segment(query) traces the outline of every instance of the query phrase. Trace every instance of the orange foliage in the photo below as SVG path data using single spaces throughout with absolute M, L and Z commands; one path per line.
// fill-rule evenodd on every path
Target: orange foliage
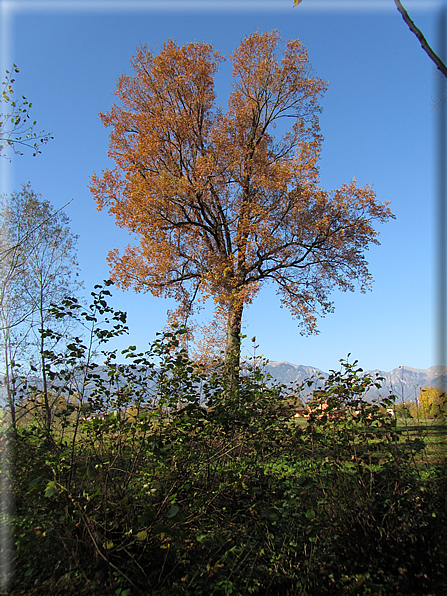
M 138 235 L 139 244 L 127 247 L 122 255 L 113 249 L 108 256 L 113 278 L 120 286 L 176 299 L 184 313 L 190 313 L 194 297 L 213 297 L 217 308 L 227 309 L 229 332 L 227 341 L 237 352 L 243 306 L 254 299 L 263 282 L 275 280 L 282 302 L 298 317 L 306 332 L 316 332 L 316 315 L 333 309 L 328 297 L 332 289 L 353 290 L 356 281 L 363 292 L 372 284 L 364 254 L 370 243 L 379 243 L 373 224 L 393 217 L 387 205 L 378 203 L 371 187 L 358 187 L 354 180 L 329 193 L 320 188 L 318 167 L 322 138 L 318 124 L 319 100 L 327 84 L 312 75 L 307 53 L 300 40 L 289 41 L 281 54 L 279 33 L 275 31 L 266 33 L 257 32 L 242 40 L 232 57 L 233 85 L 226 112 L 215 106 L 214 77 L 223 58 L 210 44 L 196 42 L 180 47 L 173 41 L 166 42 L 157 56 L 146 46 L 140 47 L 132 61 L 134 76 L 120 76 L 116 93 L 121 102 L 100 118 L 111 129 L 109 154 L 116 168 L 92 176 L 90 187 L 99 209 L 106 208 L 115 216 L 118 225 Z M 285 134 L 275 134 L 276 124 Z

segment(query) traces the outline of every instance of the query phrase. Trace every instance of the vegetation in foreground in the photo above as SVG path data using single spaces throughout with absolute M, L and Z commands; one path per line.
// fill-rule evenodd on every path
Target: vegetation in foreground
M 377 594 L 444 594 L 447 590 L 445 563 L 447 539 L 446 500 L 447 486 L 444 460 L 426 440 L 427 431 L 395 424 L 397 420 L 386 413 L 394 398 L 371 404 L 364 399 L 365 392 L 376 380 L 363 375 L 355 363 L 342 362 L 342 371 L 332 372 L 323 389 L 314 393 L 307 418 L 293 419 L 285 386 L 268 387 L 260 370 L 253 366 L 234 391 L 227 390 L 220 369 L 205 375 L 190 362 L 179 340 L 182 328 L 161 335 L 145 354 L 137 352 L 134 345 L 124 352 L 128 365 L 116 364 L 116 353 L 103 350 L 105 373 L 101 375 L 91 359 L 91 343 L 71 342 L 64 354 L 47 353 L 48 372 L 53 381 L 51 431 L 48 435 L 47 408 L 40 408 L 37 388 L 27 387 L 26 414 L 14 433 L 4 427 L 2 440 L 2 485 L 4 506 L 9 489 L 11 508 L 3 507 L 2 563 L 13 563 L 2 569 L 6 593 L 18 595 L 131 595 L 270 594 L 274 595 Z M 74 299 L 55 309 L 54 316 L 83 318 L 91 323 L 92 337 L 102 343 L 122 330 L 123 316 L 107 307 L 102 290 L 90 309 L 77 309 Z M 100 314 L 109 319 L 109 328 L 99 325 Z M 441 420 L 437 430 L 446 432 Z

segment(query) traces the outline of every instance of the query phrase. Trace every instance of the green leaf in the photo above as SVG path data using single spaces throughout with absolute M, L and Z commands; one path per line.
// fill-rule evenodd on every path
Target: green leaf
M 278 511 L 273 507 L 267 507 L 263 512 L 263 516 L 265 517 L 271 521 L 276 521 L 280 518 Z
M 139 541 L 143 541 L 147 539 L 147 530 L 143 530 L 143 531 L 138 532 L 136 537 Z
M 87 466 L 79 468 L 76 471 L 76 475 L 81 478 L 84 478 L 87 474 Z
M 103 547 L 107 550 L 111 549 L 115 546 L 114 545 L 113 541 L 108 541 L 104 543 Z
M 75 531 L 73 530 L 77 527 L 77 523 L 76 521 L 72 521 L 65 527 L 66 531 L 70 532 Z
M 305 515 L 307 519 L 311 521 L 316 518 L 316 514 L 314 510 L 311 509 L 307 511 Z
M 303 490 L 307 490 L 311 488 L 314 484 L 314 483 L 311 478 L 310 478 L 306 476 L 302 476 L 298 479 L 298 483 L 302 489 Z
M 157 534 L 166 533 L 166 532 L 171 529 L 167 526 L 163 524 L 158 524 L 154 526 L 153 526 L 152 530 L 153 534 Z
M 57 486 L 55 481 L 50 481 L 48 484 L 44 494 L 45 497 L 49 498 L 53 496 L 58 496 L 59 494 L 59 489 Z
M 88 464 L 86 472 L 89 479 L 92 479 L 96 477 L 97 475 L 97 470 L 96 470 L 94 465 L 92 464 Z
M 171 518 L 175 517 L 179 511 L 179 506 L 177 505 L 173 505 L 170 510 L 166 513 L 166 517 Z
M 45 484 L 45 480 L 41 477 L 40 477 L 33 479 L 29 484 L 28 492 L 30 493 L 38 491 L 40 492 L 43 488 Z

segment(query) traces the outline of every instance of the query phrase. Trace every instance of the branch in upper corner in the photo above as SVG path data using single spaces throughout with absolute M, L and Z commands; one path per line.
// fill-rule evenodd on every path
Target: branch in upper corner
M 447 78 L 447 66 L 432 49 L 428 43 L 424 35 L 412 20 L 400 0 L 394 0 L 396 6 L 410 30 L 414 33 L 420 42 L 422 47 L 427 54 L 444 76 Z M 300 4 L 303 0 L 293 0 L 293 7 L 294 7 Z
M 435 64 L 442 74 L 447 78 L 447 67 L 444 63 L 431 48 L 422 32 L 420 30 L 414 23 L 403 6 L 400 0 L 394 0 L 397 8 L 406 23 L 410 29 L 416 36 L 420 42 L 422 47 L 427 54 Z

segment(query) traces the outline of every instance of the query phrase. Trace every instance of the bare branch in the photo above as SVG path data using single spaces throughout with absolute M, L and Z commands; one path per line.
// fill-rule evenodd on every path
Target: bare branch
M 428 43 L 425 37 L 418 27 L 414 23 L 406 10 L 403 6 L 400 0 L 394 0 L 396 6 L 402 17 L 409 28 L 416 36 L 421 44 L 422 47 L 429 57 L 435 64 L 442 74 L 447 78 L 447 67 L 441 59 L 432 49 Z

